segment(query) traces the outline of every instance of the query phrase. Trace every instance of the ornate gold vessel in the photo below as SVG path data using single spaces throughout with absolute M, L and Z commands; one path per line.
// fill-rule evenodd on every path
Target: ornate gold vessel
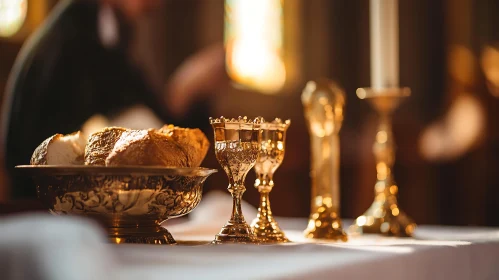
M 37 186 L 38 199 L 54 214 L 61 215 L 65 214 L 86 216 L 93 219 L 101 224 L 107 229 L 109 240 L 114 243 L 176 244 L 168 230 L 160 226 L 163 221 L 182 216 L 192 211 L 200 202 L 202 195 L 202 187 L 207 177 L 216 172 L 216 170 L 201 168 L 172 168 L 139 166 L 135 167 L 67 166 L 17 166 L 18 169 L 33 178 Z
M 302 94 L 302 100 L 310 134 L 311 148 L 311 167 L 312 191 L 311 212 L 308 226 L 304 233 L 306 237 L 311 238 L 347 241 L 347 236 L 343 229 L 339 213 L 340 207 L 339 167 L 340 153 L 339 133 L 343 119 L 343 110 L 345 103 L 345 96 L 343 90 L 327 79 L 322 79 L 308 82 Z
M 252 120 L 245 117 L 241 117 L 229 119 L 221 117 L 216 119 L 210 118 L 210 122 L 214 131 L 216 158 L 228 176 L 229 182 L 228 190 L 231 194 L 233 199 L 233 208 L 231 216 L 228 222 L 222 227 L 221 231 L 217 234 L 213 243 L 217 244 L 222 243 L 256 243 L 252 230 L 245 220 L 241 207 L 242 196 L 246 189 L 244 183 L 247 174 L 255 164 L 259 154 L 260 132 L 260 124 L 264 121 L 263 118 L 256 118 Z
M 290 120 L 283 121 L 277 118 L 271 122 L 261 123 L 259 156 L 254 168 L 257 176 L 255 182 L 255 186 L 258 190 L 260 194 L 260 202 L 257 216 L 252 222 L 251 226 L 259 243 L 280 243 L 289 241 L 273 217 L 269 199 L 269 195 L 274 185 L 273 177 L 274 173 L 281 164 L 284 158 L 285 152 L 286 132 L 291 122 Z
M 357 89 L 357 96 L 361 99 L 367 100 L 377 112 L 379 116 L 379 123 L 373 148 L 373 152 L 376 160 L 377 181 L 374 188 L 375 196 L 374 201 L 368 210 L 362 215 L 357 218 L 350 229 L 351 233 L 378 233 L 387 235 L 402 236 L 412 236 L 416 226 L 413 220 L 404 213 L 398 206 L 397 199 L 398 187 L 393 177 L 392 171 L 395 159 L 395 150 L 396 148 L 392 133 L 392 114 L 399 105 L 402 100 L 410 96 L 410 88 L 386 88 L 382 89 L 364 88 Z

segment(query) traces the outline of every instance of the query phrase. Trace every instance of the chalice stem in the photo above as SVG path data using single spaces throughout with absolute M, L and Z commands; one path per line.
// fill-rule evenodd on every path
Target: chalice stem
M 244 185 L 235 185 L 231 187 L 229 187 L 229 192 L 230 190 L 233 200 L 233 208 L 231 217 L 230 221 L 237 224 L 242 223 L 246 223 L 244 217 L 242 213 L 242 208 L 241 204 L 242 200 L 242 196 L 245 190 L 245 189 Z
M 270 185 L 259 185 L 258 189 L 260 193 L 260 202 L 258 210 L 257 217 L 253 221 L 251 225 L 257 238 L 264 243 L 274 243 L 289 242 L 282 230 L 280 228 L 273 216 L 270 204 L 269 197 L 270 192 L 272 188 L 273 183 L 270 183 Z M 272 182 L 272 180 L 268 180 L 270 181 L 265 182 Z
M 271 223 L 274 219 L 272 215 L 269 198 L 269 191 L 263 191 L 261 192 L 260 193 L 260 202 L 258 210 L 257 218 L 261 220 L 265 220 Z

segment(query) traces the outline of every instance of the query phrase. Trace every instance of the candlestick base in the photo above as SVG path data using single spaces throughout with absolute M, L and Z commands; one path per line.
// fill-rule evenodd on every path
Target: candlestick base
M 213 244 L 230 243 L 257 243 L 256 239 L 254 238 L 254 234 L 252 230 L 246 222 L 237 223 L 232 221 L 228 221 L 223 227 L 219 233 L 215 236 L 215 240 L 212 242 Z
M 257 218 L 252 222 L 251 227 L 255 235 L 255 237 L 259 243 L 282 243 L 289 242 L 288 238 L 285 235 L 283 231 L 282 231 L 273 217 L 268 217 L 270 218 L 264 219 Z
M 357 96 L 361 99 L 367 99 L 380 117 L 378 129 L 375 142 L 372 149 L 376 159 L 377 182 L 375 185 L 375 199 L 372 205 L 363 215 L 357 218 L 355 222 L 350 228 L 350 233 L 355 234 L 374 233 L 397 236 L 412 236 L 416 226 L 412 219 L 407 216 L 399 207 L 397 201 L 398 188 L 393 177 L 392 171 L 395 159 L 395 145 L 392 134 L 392 130 L 391 117 L 393 112 L 399 105 L 402 100 L 410 95 L 410 88 L 383 88 L 379 89 L 367 88 L 362 88 L 357 90 Z
M 395 196 L 387 199 L 380 197 L 375 199 L 375 200 L 369 209 L 362 215 L 357 218 L 354 223 L 349 229 L 349 233 L 353 235 L 362 234 L 380 234 L 404 237 L 409 237 L 413 235 L 416 225 L 412 219 L 399 208 Z M 392 190 L 397 187 L 394 185 L 390 187 Z
M 342 227 L 342 223 L 340 218 L 337 214 L 337 211 L 335 211 L 330 207 L 326 207 L 328 206 L 324 204 L 317 208 L 317 212 L 311 214 L 309 220 L 308 226 L 304 233 L 305 237 L 309 238 L 318 239 L 324 239 L 336 241 L 348 241 L 348 236 L 344 231 Z

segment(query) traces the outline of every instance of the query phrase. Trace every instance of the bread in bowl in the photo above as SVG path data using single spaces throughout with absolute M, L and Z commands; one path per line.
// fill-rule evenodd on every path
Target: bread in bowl
M 166 125 L 159 129 L 139 130 L 132 130 L 121 127 L 107 127 L 90 135 L 87 139 L 80 131 L 69 135 L 56 134 L 42 142 L 32 155 L 31 165 L 75 165 L 120 166 L 131 165 L 138 166 L 142 165 L 151 166 L 180 167 L 199 167 L 206 155 L 209 148 L 209 142 L 202 130 L 176 127 L 172 125 Z
M 120 127 L 107 127 L 103 129 L 90 135 L 87 142 L 85 149 L 84 161 L 85 165 L 98 165 L 102 166 L 106 165 L 106 160 L 109 155 L 113 149 L 116 143 L 124 132 L 129 131 L 128 129 Z
M 199 167 L 204 159 L 209 149 L 210 144 L 206 136 L 200 129 L 182 128 L 171 125 L 166 125 L 161 128 L 157 131 L 171 137 L 171 139 L 177 143 L 184 149 L 188 159 L 188 167 Z
M 188 158 L 185 151 L 181 146 L 166 135 L 152 129 L 150 130 L 133 130 L 124 132 L 116 143 L 112 151 L 107 158 L 105 162 L 106 166 L 142 165 L 149 166 L 185 167 L 189 167 Z
M 68 165 L 83 164 L 86 140 L 79 131 L 68 135 L 56 134 L 43 141 L 35 150 L 31 158 L 30 164 L 35 165 Z

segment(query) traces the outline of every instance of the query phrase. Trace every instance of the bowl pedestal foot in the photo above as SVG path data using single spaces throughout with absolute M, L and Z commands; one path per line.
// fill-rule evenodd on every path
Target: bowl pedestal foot
M 167 229 L 160 226 L 153 226 L 147 227 L 141 226 L 143 227 L 118 227 L 108 228 L 108 239 L 111 243 L 118 244 L 128 243 L 149 244 L 158 244 L 171 245 L 176 244 L 175 240 Z

